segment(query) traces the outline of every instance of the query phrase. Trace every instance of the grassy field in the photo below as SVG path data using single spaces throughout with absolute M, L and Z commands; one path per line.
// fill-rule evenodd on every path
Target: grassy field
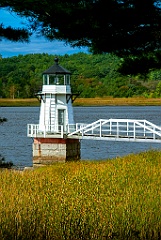
M 156 240 L 160 239 L 161 233 L 160 197 L 161 176 L 160 172 L 161 166 L 161 152 L 153 151 L 145 152 L 137 155 L 131 155 L 113 160 L 89 162 L 82 162 L 59 164 L 33 170 L 27 170 L 22 172 L 6 170 L 0 172 L 0 240 L 14 239 L 19 240 L 42 240 L 49 239 L 60 240 L 99 239 L 132 240 L 136 239 L 145 240 Z
M 1 98 L 0 101 L 0 107 L 18 107 L 33 106 L 39 106 L 39 102 L 38 99 L 34 98 L 22 99 L 11 99 Z
M 74 105 L 81 106 L 113 106 L 111 105 L 126 106 L 130 105 L 137 106 L 154 106 L 161 105 L 161 98 L 146 98 L 142 97 L 132 98 L 119 98 L 106 97 L 102 98 L 77 98 L 75 102 L 74 101 Z
M 161 104 L 161 98 L 146 98 L 142 97 L 132 98 L 116 98 L 108 97 L 105 97 L 101 98 L 77 98 L 74 103 L 73 105 L 76 106 L 106 106 L 117 105 L 124 106 L 128 105 L 139 106 L 160 106 Z M 30 99 L 2 99 L 4 98 L 0 99 L 0 106 L 3 107 L 7 107 L 11 106 L 15 107 L 20 106 L 39 106 L 39 102 L 36 98 Z

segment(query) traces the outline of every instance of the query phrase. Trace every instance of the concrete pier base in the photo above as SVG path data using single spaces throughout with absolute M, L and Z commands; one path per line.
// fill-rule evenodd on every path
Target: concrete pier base
M 36 165 L 48 165 L 52 164 L 56 162 L 77 161 L 80 160 L 80 143 L 79 139 L 71 139 L 53 138 L 34 138 L 33 147 L 33 164 Z

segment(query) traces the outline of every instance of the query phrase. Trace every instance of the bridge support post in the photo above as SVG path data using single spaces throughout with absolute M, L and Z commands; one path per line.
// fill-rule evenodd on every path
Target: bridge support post
M 33 165 L 35 166 L 52 164 L 56 162 L 76 161 L 80 160 L 80 143 L 79 139 L 72 139 L 66 138 L 68 139 L 56 138 L 34 138 L 33 147 Z

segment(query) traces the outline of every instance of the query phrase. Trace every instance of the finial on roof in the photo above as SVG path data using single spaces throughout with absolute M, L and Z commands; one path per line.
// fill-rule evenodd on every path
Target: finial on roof
M 56 56 L 54 60 L 56 62 L 54 63 L 58 65 L 58 62 L 59 60 Z

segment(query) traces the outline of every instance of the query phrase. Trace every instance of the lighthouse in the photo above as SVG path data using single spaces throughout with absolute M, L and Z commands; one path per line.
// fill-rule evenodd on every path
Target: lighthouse
M 37 95 L 41 101 L 40 111 L 39 124 L 39 130 L 46 131 L 59 132 L 59 131 L 62 126 L 65 133 L 68 125 L 74 124 L 73 112 L 72 103 L 72 96 L 70 84 L 70 77 L 71 73 L 67 70 L 58 64 L 58 58 L 55 58 L 55 64 L 45 71 L 43 73 L 43 83 L 42 92 L 38 93 Z
M 41 164 L 45 165 L 48 164 L 52 164 L 55 162 L 63 162 L 73 160 L 80 160 L 80 143 L 79 139 L 72 138 L 68 138 L 67 132 L 68 134 L 72 128 L 74 131 L 75 127 L 73 112 L 72 99 L 72 95 L 70 83 L 71 72 L 59 65 L 58 57 L 54 59 L 55 63 L 50 68 L 43 72 L 43 82 L 42 91 L 37 93 L 37 96 L 40 102 L 39 124 L 28 124 L 28 136 L 34 138 L 33 147 L 33 164 L 36 165 Z

